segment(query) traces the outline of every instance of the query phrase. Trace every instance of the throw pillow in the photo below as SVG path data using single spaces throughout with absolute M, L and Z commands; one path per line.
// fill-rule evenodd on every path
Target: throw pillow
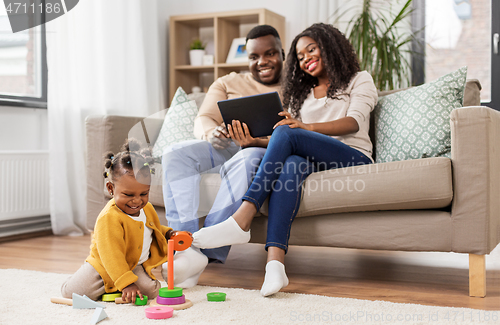
M 194 100 L 188 100 L 187 93 L 179 86 L 174 96 L 170 107 L 167 112 L 158 137 L 153 147 L 153 157 L 157 158 L 162 156 L 164 149 L 173 144 L 187 140 L 195 139 L 193 134 L 194 120 L 198 112 L 198 109 Z
M 450 113 L 454 108 L 462 107 L 464 90 L 466 81 L 467 66 L 462 68 L 441 77 L 435 81 L 385 96 L 380 98 L 374 112 L 376 159 L 376 163 L 440 156 L 451 157 Z

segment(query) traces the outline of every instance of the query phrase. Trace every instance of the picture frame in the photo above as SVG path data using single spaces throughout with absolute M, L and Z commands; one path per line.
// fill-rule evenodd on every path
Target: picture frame
M 244 37 L 240 37 L 242 38 L 237 38 L 233 39 L 226 61 L 226 63 L 234 63 L 247 62 L 248 58 L 245 45 L 246 38 Z

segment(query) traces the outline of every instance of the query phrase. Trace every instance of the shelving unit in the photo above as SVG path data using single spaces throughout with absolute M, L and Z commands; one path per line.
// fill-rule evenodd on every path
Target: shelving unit
M 275 27 L 280 35 L 283 44 L 285 44 L 285 18 L 280 15 L 266 9 L 254 9 L 250 10 L 176 16 L 170 17 L 169 47 L 169 65 L 170 69 L 169 84 L 169 95 L 171 101 L 177 87 L 181 86 L 188 94 L 194 86 L 207 87 L 216 79 L 233 71 L 239 72 L 248 69 L 248 63 L 226 63 L 227 56 L 234 38 L 245 37 L 248 31 L 256 25 L 267 24 Z M 208 54 L 214 54 L 214 65 L 190 66 L 189 61 L 189 45 L 194 38 L 200 38 L 211 45 Z

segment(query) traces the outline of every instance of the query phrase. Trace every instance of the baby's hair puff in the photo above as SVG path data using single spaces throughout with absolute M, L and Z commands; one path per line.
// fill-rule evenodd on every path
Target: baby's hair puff
M 122 176 L 128 173 L 132 175 L 137 179 L 137 175 L 140 174 L 146 179 L 150 181 L 150 174 L 154 174 L 154 168 L 151 167 L 154 162 L 150 148 L 141 148 L 141 143 L 135 139 L 130 138 L 126 141 L 118 153 L 116 155 L 112 152 L 107 152 L 104 157 L 104 166 L 106 170 L 103 176 L 112 182 L 117 180 Z

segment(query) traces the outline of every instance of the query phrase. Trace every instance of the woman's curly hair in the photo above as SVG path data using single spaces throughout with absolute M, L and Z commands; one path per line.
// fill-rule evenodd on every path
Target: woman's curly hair
M 291 45 L 286 62 L 285 71 L 285 76 L 283 86 L 283 103 L 284 107 L 288 108 L 293 117 L 300 118 L 300 110 L 303 103 L 313 87 L 317 86 L 318 82 L 317 78 L 313 77 L 302 70 L 299 65 L 296 47 L 298 40 L 302 37 L 307 36 L 315 40 L 320 50 L 322 59 L 329 81 L 329 86 L 327 92 L 327 98 L 334 98 L 338 92 L 344 90 L 349 84 L 353 76 L 360 71 L 359 63 L 354 49 L 349 41 L 344 34 L 330 24 L 317 23 L 312 25 L 295 37 Z
M 112 181 L 116 180 L 121 176 L 128 173 L 136 177 L 137 173 L 142 173 L 145 175 L 149 175 L 150 173 L 154 173 L 154 169 L 150 167 L 155 163 L 150 148 L 141 148 L 140 142 L 134 139 L 128 139 L 122 146 L 119 153 L 115 154 L 112 152 L 107 152 L 104 157 L 104 166 L 106 170 L 103 177 L 108 178 Z

